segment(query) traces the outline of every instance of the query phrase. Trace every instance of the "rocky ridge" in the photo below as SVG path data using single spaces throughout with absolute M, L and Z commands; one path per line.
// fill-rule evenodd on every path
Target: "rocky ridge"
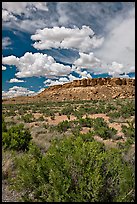
M 92 78 L 94 79 L 89 78 L 88 79 L 76 80 L 72 82 L 63 84 L 64 85 L 55 85 L 47 88 L 42 92 L 39 94 L 35 96 L 23 97 L 18 97 L 9 99 L 5 99 L 4 98 L 3 103 L 15 103 L 17 102 L 24 103 L 36 101 L 56 101 L 77 100 L 93 100 L 106 99 L 104 100 L 119 98 L 134 98 L 135 96 L 135 79 L 127 78 Z

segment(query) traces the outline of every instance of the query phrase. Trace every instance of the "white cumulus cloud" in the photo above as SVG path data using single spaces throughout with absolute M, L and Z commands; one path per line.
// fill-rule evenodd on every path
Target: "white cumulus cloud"
M 31 36 L 31 39 L 35 41 L 36 41 L 33 45 L 35 49 L 41 50 L 55 48 L 67 49 L 71 49 L 78 50 L 82 52 L 87 52 L 91 51 L 91 49 L 98 47 L 103 43 L 104 38 L 97 38 L 94 34 L 93 30 L 88 26 L 83 25 L 81 29 L 77 28 L 78 27 L 73 28 L 57 27 L 50 28 L 38 29 L 35 34 Z
M 134 72 L 135 72 L 135 68 L 133 65 L 132 67 L 124 65 L 125 64 L 121 64 L 114 61 L 113 63 L 112 61 L 112 63 L 108 68 L 107 70 L 109 75 L 112 75 L 114 77 L 121 77 L 120 73 L 121 74 L 125 73 L 123 74 L 125 75 L 121 75 L 124 77 L 127 78 L 128 74 L 127 76 L 127 73 Z
M 59 79 L 55 80 L 51 79 L 48 79 L 44 81 L 44 85 L 47 86 L 60 85 L 64 84 L 65 83 L 69 82 L 69 80 L 67 81 L 60 81 Z
M 100 61 L 99 59 L 95 57 L 93 52 L 88 53 L 90 54 L 81 53 L 81 52 L 79 53 L 80 57 L 76 60 L 75 60 L 73 64 L 77 67 L 91 69 L 95 67 L 100 66 Z
M 112 75 L 114 77 L 118 77 L 120 73 L 121 75 L 124 71 L 123 68 L 124 68 L 123 64 L 120 64 L 116 62 L 112 62 L 112 64 L 109 68 L 109 73 L 108 71 L 109 75 Z
M 44 84 L 47 86 L 59 85 L 59 84 L 63 85 L 62 84 L 70 82 L 68 81 L 70 80 L 66 77 L 61 77 L 55 80 L 53 79 L 48 79 L 44 81 Z
M 26 82 L 24 80 L 20 80 L 16 78 L 12 78 L 14 79 L 10 79 L 9 83 L 19 83 Z
M 66 66 L 62 64 L 56 62 L 53 57 L 46 55 L 48 54 L 37 53 L 31 54 L 33 53 L 26 52 L 23 57 L 18 58 L 14 56 L 3 57 L 2 62 L 4 64 L 10 65 L 14 65 L 16 66 L 18 71 L 15 75 L 19 78 L 30 77 L 34 76 L 38 77 L 42 76 L 47 77 L 61 76 L 65 76 L 71 72 L 71 68 L 70 66 Z
M 13 65 L 18 66 L 19 62 L 19 58 L 12 55 L 11 56 L 3 57 L 2 58 L 2 64 L 11 65 Z
M 105 39 L 101 47 L 94 52 L 96 56 L 100 58 L 103 61 L 107 63 L 112 63 L 113 61 L 117 61 L 115 62 L 122 64 L 126 67 L 130 67 L 135 65 L 135 8 L 131 8 L 129 12 L 126 13 L 126 16 L 122 17 L 124 16 L 119 15 L 114 19 L 110 21 L 106 28 L 107 33 L 105 37 Z
M 17 20 L 17 18 L 9 12 L 6 10 L 2 9 L 2 20 L 5 22 L 12 20 Z
M 68 77 L 70 81 L 77 80 L 81 79 L 78 77 L 73 76 L 75 75 L 70 74 Z
M 17 20 L 16 15 L 20 15 L 25 14 L 27 18 L 28 17 L 30 16 L 32 11 L 42 10 L 43 11 L 48 11 L 47 3 L 45 2 L 2 2 L 2 15 L 3 21 L 7 21 L 12 20 L 12 19 Z
M 11 88 L 10 87 L 8 91 L 2 91 L 2 98 L 10 98 L 20 96 L 27 96 L 30 95 L 28 96 L 33 95 L 35 94 L 35 92 L 28 89 L 24 87 L 21 87 L 15 86 Z
M 64 77 L 60 77 L 62 78 L 59 78 L 59 82 L 64 82 L 62 83 L 66 82 L 69 82 L 68 78 Z
M 80 77 L 77 77 L 72 74 L 70 74 L 66 77 L 62 77 L 55 79 L 47 79 L 44 81 L 44 85 L 47 86 L 59 85 L 63 85 L 63 84 L 71 82 L 75 80 L 79 80 L 85 78 L 92 78 L 92 76 L 86 71 L 81 72 L 83 71 L 80 71 L 76 73 L 79 73 Z
M 91 74 L 86 71 L 81 72 L 79 73 L 81 76 L 81 78 L 92 78 Z
M 2 49 L 8 49 L 8 46 L 12 44 L 11 41 L 12 40 L 8 37 L 4 37 L 3 39 L 2 37 Z
M 6 66 L 3 66 L 2 64 L 2 69 L 3 71 L 6 70 Z

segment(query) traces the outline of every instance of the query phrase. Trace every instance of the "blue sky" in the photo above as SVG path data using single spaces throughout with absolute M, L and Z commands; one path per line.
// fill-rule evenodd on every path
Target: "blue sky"
M 2 2 L 2 91 L 3 97 L 10 97 L 22 95 L 32 95 L 40 92 L 47 87 L 56 84 L 62 84 L 76 79 L 102 77 L 118 77 L 135 78 L 135 6 L 133 2 Z

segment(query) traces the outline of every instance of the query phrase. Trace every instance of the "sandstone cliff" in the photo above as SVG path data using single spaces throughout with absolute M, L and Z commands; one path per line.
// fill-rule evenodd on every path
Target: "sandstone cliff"
M 121 78 L 96 78 L 92 79 L 88 78 L 89 79 L 75 80 L 72 82 L 61 85 L 57 85 L 47 88 L 42 92 L 39 94 L 35 96 L 27 97 L 18 97 L 6 100 L 3 100 L 4 103 L 21 103 L 25 102 L 42 101 L 55 101 L 76 100 L 91 100 L 106 99 L 104 100 L 119 98 L 134 98 L 135 96 L 135 79 Z

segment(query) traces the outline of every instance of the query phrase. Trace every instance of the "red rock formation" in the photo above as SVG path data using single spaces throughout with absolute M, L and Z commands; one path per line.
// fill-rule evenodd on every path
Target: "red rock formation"
M 62 85 L 56 85 L 45 89 L 44 91 L 39 94 L 35 96 L 27 97 L 18 97 L 10 99 L 4 100 L 1 102 L 6 103 L 25 103 L 25 101 L 30 102 L 39 100 L 50 101 L 54 101 L 75 100 L 92 100 L 105 99 L 107 100 L 111 98 L 115 99 L 116 98 L 134 98 L 135 96 L 135 79 L 121 78 L 88 78 L 89 79 L 75 80 L 72 82 L 66 83 Z

